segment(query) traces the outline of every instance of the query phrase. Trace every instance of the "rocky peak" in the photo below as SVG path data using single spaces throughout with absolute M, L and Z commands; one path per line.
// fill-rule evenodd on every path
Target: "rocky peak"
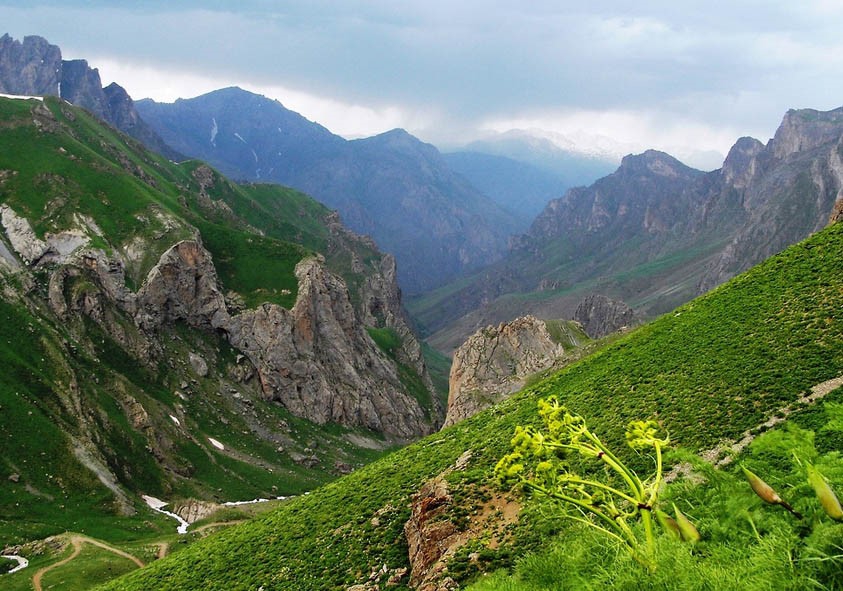
M 127 131 L 136 127 L 141 121 L 141 120 L 134 106 L 134 102 L 125 89 L 116 83 L 113 82 L 106 87 L 102 89 L 106 100 L 107 111 L 113 124 L 122 130 Z
M 770 145 L 775 158 L 783 159 L 795 153 L 809 150 L 839 139 L 843 130 L 843 107 L 825 112 L 811 109 L 789 110 L 784 117 Z
M 454 353 L 449 382 L 448 408 L 444 426 L 448 426 L 475 414 L 508 396 L 522 387 L 527 377 L 551 366 L 565 351 L 551 336 L 545 322 L 533 316 L 525 316 L 496 326 L 489 326 L 475 333 Z
M 590 294 L 578 305 L 573 319 L 579 323 L 588 336 L 595 339 L 616 332 L 633 324 L 635 320 L 634 312 L 628 305 L 621 301 L 611 299 L 604 295 L 596 294 Z
M 633 174 L 638 175 L 653 175 L 671 178 L 676 178 L 689 175 L 697 171 L 685 165 L 675 158 L 666 153 L 652 149 L 636 155 L 628 155 L 624 157 L 616 174 L 627 175 Z
M 724 162 L 721 172 L 724 182 L 736 188 L 745 188 L 757 171 L 757 158 L 764 150 L 764 145 L 759 140 L 749 137 L 741 137 L 730 150 Z
M 149 148 L 173 160 L 181 160 L 185 158 L 171 148 L 140 118 L 131 99 L 124 89 L 115 83 L 103 89 L 98 69 L 90 67 L 85 59 L 63 61 L 59 47 L 49 44 L 45 39 L 35 36 L 25 37 L 23 43 L 16 41 L 7 34 L 0 38 L 0 93 L 42 96 L 57 95 L 71 103 L 85 109 L 143 143 Z
M 104 92 L 98 70 L 90 68 L 87 61 L 83 59 L 62 61 L 62 73 L 61 96 L 73 104 L 83 107 L 98 117 L 111 122 L 110 114 L 108 110 L 108 102 Z
M 38 36 L 25 36 L 22 42 L 15 40 L 6 33 L 0 39 L 0 92 L 9 94 L 26 95 L 58 95 L 61 78 L 62 64 L 60 49 Z

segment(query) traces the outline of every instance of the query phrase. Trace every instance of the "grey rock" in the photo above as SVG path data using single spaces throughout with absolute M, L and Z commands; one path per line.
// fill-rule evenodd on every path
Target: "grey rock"
M 207 363 L 203 357 L 193 352 L 189 352 L 189 362 L 193 370 L 198 376 L 202 377 L 206 377 L 209 371 Z
M 6 34 L 0 37 L 0 92 L 7 94 L 26 95 L 58 95 L 61 78 L 61 53 L 58 47 L 37 36 L 26 36 L 21 43 Z
M 596 294 L 590 294 L 578 305 L 573 319 L 581 324 L 585 333 L 592 338 L 599 338 L 631 326 L 635 321 L 634 311 L 625 303 L 617 300 L 613 300 L 604 295 Z
M 525 316 L 497 326 L 489 326 L 475 333 L 454 353 L 449 379 L 448 411 L 443 427 L 450 426 L 475 414 L 502 400 L 522 387 L 527 377 L 552 366 L 557 359 L 564 354 L 564 348 L 555 342 L 548 331 L 545 322 L 532 316 Z

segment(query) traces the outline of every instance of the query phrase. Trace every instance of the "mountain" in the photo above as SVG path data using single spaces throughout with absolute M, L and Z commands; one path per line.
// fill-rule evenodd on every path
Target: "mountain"
M 566 178 L 523 162 L 516 161 L 510 158 L 477 152 L 453 152 L 442 155 L 450 168 L 463 176 L 483 193 L 493 199 L 501 207 L 517 219 L 522 230 L 526 230 L 531 222 L 542 210 L 550 200 L 564 194 L 565 190 L 571 186 Z
M 292 499 L 268 515 L 227 530 L 106 585 L 103 590 L 168 589 L 337 589 L 408 588 L 420 583 L 463 588 L 492 570 L 498 583 L 508 567 L 576 560 L 577 570 L 550 568 L 541 579 L 511 581 L 499 588 L 526 589 L 559 585 L 575 574 L 586 588 L 645 588 L 653 576 L 664 589 L 683 589 L 702 572 L 719 572 L 725 588 L 755 589 L 760 577 L 798 587 L 811 579 L 831 586 L 839 579 L 841 530 L 823 514 L 800 469 L 784 472 L 808 444 L 796 437 L 807 428 L 824 464 L 840 475 L 839 433 L 809 401 L 825 395 L 839 407 L 843 369 L 843 328 L 838 311 L 843 303 L 843 225 L 834 225 L 681 308 L 623 336 L 603 349 L 531 386 L 505 402 L 386 457 L 307 496 Z M 777 430 L 765 449 L 752 445 L 736 452 L 739 461 L 770 468 L 764 472 L 808 517 L 800 522 L 779 507 L 762 506 L 734 464 L 718 470 L 700 460 L 691 461 L 692 476 L 667 484 L 665 510 L 674 502 L 697 523 L 704 540 L 692 549 L 656 529 L 657 549 L 666 556 L 654 573 L 637 564 L 610 538 L 560 517 L 560 505 L 524 496 L 519 489 L 501 489 L 493 481 L 493 468 L 509 447 L 515 425 L 537 425 L 536 400 L 551 395 L 587 420 L 591 430 L 643 475 L 651 462 L 624 444 L 628 421 L 653 418 L 686 453 L 668 464 L 691 458 L 691 453 L 771 429 L 765 422 L 788 408 L 790 428 Z M 750 515 L 760 535 L 754 536 L 745 516 Z M 811 556 L 819 560 L 794 561 L 793 556 Z M 798 401 L 812 390 L 817 396 Z M 604 471 L 593 463 L 593 474 Z
M 410 302 L 413 314 L 432 338 L 431 342 L 446 350 L 453 348 L 480 326 L 529 313 L 542 317 L 572 317 L 576 305 L 586 294 L 596 292 L 624 301 L 645 317 L 663 313 L 720 283 L 825 226 L 843 187 L 840 151 L 843 140 L 843 108 L 827 112 L 804 110 L 788 112 L 774 138 L 766 146 L 751 138 L 741 138 L 731 150 L 721 169 L 706 173 L 688 167 L 667 154 L 651 150 L 639 155 L 625 157 L 617 171 L 587 187 L 570 189 L 563 197 L 551 201 L 526 233 L 514 239 L 507 258 L 457 285 L 448 286 Z
M 57 96 L 86 109 L 144 144 L 151 149 L 173 160 L 182 160 L 182 156 L 167 145 L 139 116 L 131 98 L 125 90 L 114 82 L 103 89 L 98 70 L 90 68 L 86 60 L 62 60 L 60 48 L 37 36 L 26 36 L 21 43 L 5 33 L 0 39 L 0 93 L 16 95 Z
M 0 479 L 0 522 L 6 543 L 66 531 L 138 531 L 149 518 L 139 494 L 207 502 L 296 494 L 361 465 L 385 448 L 431 433 L 444 419 L 444 409 L 433 389 L 420 348 L 402 309 L 394 258 L 379 251 L 371 240 L 347 231 L 334 213 L 303 194 L 273 185 L 235 185 L 199 160 L 174 164 L 82 110 L 52 96 L 41 100 L 0 99 L 0 226 L 0 360 L 4 369 L 0 378 Z
M 370 138 L 347 141 L 284 107 L 280 103 L 234 87 L 170 104 L 141 101 L 136 105 L 141 115 L 174 149 L 209 162 L 234 179 L 253 181 L 273 181 L 299 189 L 337 210 L 352 230 L 372 236 L 379 246 L 397 258 L 401 288 L 411 293 L 428 290 L 501 258 L 508 238 L 519 226 L 506 211 L 449 168 L 439 151 L 399 129 Z

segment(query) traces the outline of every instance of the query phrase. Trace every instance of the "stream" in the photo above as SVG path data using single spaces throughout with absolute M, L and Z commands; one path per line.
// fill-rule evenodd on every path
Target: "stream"
M 29 561 L 27 559 L 17 555 L 2 555 L 0 557 L 11 560 L 16 561 L 19 565 L 9 571 L 5 574 L 11 574 L 21 570 L 25 568 L 29 565 Z
M 162 507 L 166 507 L 169 503 L 148 495 L 141 495 L 146 504 L 153 510 L 166 515 L 176 520 L 179 524 L 177 531 L 178 534 L 186 534 L 190 524 L 180 516 L 175 513 L 166 510 Z M 273 500 L 283 500 L 291 497 L 280 496 L 273 499 L 267 499 L 261 498 L 245 501 L 232 501 L 221 503 L 221 505 L 230 507 L 267 502 Z
M 178 521 L 179 525 L 177 529 L 177 534 L 186 534 L 189 526 L 189 523 L 180 516 L 162 508 L 170 504 L 157 498 L 146 495 L 142 495 L 143 499 L 150 508 L 156 511 L 166 515 Z

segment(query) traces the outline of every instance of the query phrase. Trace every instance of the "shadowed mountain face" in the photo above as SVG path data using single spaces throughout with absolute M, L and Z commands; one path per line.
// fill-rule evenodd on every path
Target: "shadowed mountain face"
M 90 68 L 86 60 L 62 60 L 61 49 L 39 36 L 26 36 L 21 43 L 6 34 L 0 37 L 0 93 L 19 95 L 58 96 L 77 106 L 82 107 L 141 142 L 149 148 L 173 160 L 184 159 L 179 153 L 173 150 L 139 117 L 132 100 L 123 88 L 114 83 L 103 89 L 98 70 Z
M 414 300 L 411 309 L 439 347 L 450 350 L 479 327 L 527 313 L 545 317 L 570 317 L 583 295 L 597 291 L 626 302 L 646 317 L 662 313 L 713 287 L 825 226 L 843 189 L 843 108 L 827 112 L 801 110 L 788 112 L 774 138 L 766 146 L 750 137 L 738 140 L 720 169 L 706 174 L 688 167 L 666 154 L 654 151 L 625 158 L 617 171 L 586 188 L 573 188 L 561 198 L 551 201 L 525 234 L 513 240 L 508 258 L 476 275 L 473 280 Z
M 271 100 L 236 88 L 228 88 L 168 105 L 142 100 L 136 106 L 145 120 L 175 149 L 213 164 L 235 179 L 278 182 L 302 190 L 340 212 L 344 221 L 356 231 L 371 235 L 384 250 L 396 255 L 400 284 L 410 293 L 428 290 L 499 259 L 504 253 L 508 236 L 518 230 L 517 221 L 462 177 L 451 170 L 437 149 L 398 129 L 368 139 L 347 141 Z

